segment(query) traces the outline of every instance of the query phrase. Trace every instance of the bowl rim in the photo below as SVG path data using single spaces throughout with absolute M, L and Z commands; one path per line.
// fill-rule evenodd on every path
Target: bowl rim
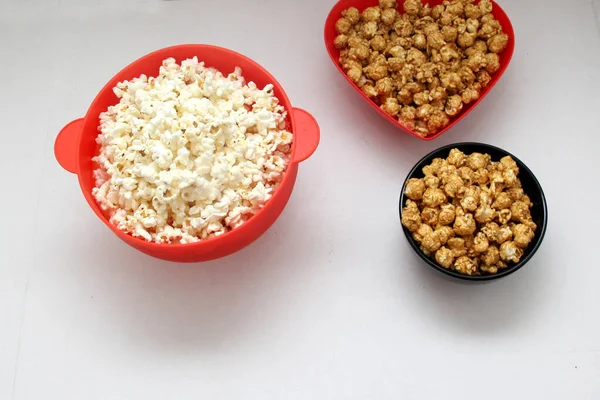
M 345 4 L 354 0 L 337 0 L 330 10 L 326 18 L 323 31 L 325 47 L 328 54 L 332 62 L 343 77 L 359 95 L 383 117 L 394 126 L 403 130 L 413 136 L 421 140 L 428 141 L 433 140 L 451 129 L 475 109 L 499 82 L 511 63 L 514 54 L 515 46 L 515 34 L 513 25 L 511 19 L 501 6 L 495 0 L 491 0 L 494 9 L 498 10 L 500 14 L 506 17 L 506 22 L 503 26 L 504 33 L 509 36 L 509 46 L 502 52 L 506 54 L 506 61 L 501 64 L 501 68 L 492 75 L 492 81 L 482 92 L 477 100 L 468 105 L 468 110 L 461 110 L 458 115 L 451 117 L 449 124 L 437 132 L 433 134 L 423 137 L 413 130 L 402 124 L 396 119 L 386 113 L 373 101 L 365 95 L 362 91 L 347 75 L 344 71 L 337 57 L 334 53 L 333 42 L 328 41 L 329 32 L 335 25 L 334 19 L 339 18 L 338 9 L 342 4 L 351 7 L 355 5 Z M 431 0 L 424 0 L 426 4 Z
M 522 268 L 533 256 L 542 244 L 546 232 L 548 219 L 548 209 L 545 195 L 540 183 L 529 167 L 518 158 L 511 153 L 499 147 L 485 143 L 477 142 L 459 142 L 440 147 L 430 152 L 420 159 L 413 167 L 407 175 L 402 186 L 399 203 L 399 211 L 400 219 L 402 218 L 403 206 L 407 198 L 404 193 L 407 182 L 415 175 L 416 171 L 420 170 L 427 159 L 440 153 L 456 148 L 467 146 L 479 146 L 504 153 L 512 157 L 519 166 L 519 170 L 525 170 L 533 179 L 534 185 L 539 192 L 541 199 L 542 223 L 539 229 L 539 238 L 527 256 L 512 266 L 496 274 L 490 275 L 466 275 L 450 270 L 444 268 L 423 253 L 417 245 L 410 232 L 405 226 L 401 224 L 405 236 L 410 246 L 417 254 L 422 259 L 431 267 L 449 276 L 466 281 L 487 281 L 499 279 L 507 276 Z
M 78 182 L 86 201 L 91 206 L 92 210 L 108 228 L 122 240 L 135 247 L 140 246 L 150 251 L 160 251 L 164 249 L 187 251 L 193 250 L 198 251 L 203 250 L 210 251 L 223 244 L 225 240 L 230 239 L 237 235 L 245 235 L 245 231 L 252 229 L 259 218 L 264 214 L 270 203 L 281 198 L 281 188 L 285 185 L 295 185 L 297 164 L 291 160 L 294 148 L 281 182 L 267 203 L 242 225 L 221 235 L 196 242 L 188 243 L 158 243 L 140 238 L 119 229 L 101 212 L 100 208 L 91 192 L 87 192 L 84 188 L 82 173 L 77 173 Z M 88 107 L 83 118 L 83 126 L 87 124 L 89 119 L 99 117 L 91 112 L 95 105 L 106 91 L 111 91 L 115 84 L 125 79 L 132 79 L 127 75 L 139 64 L 160 54 L 163 58 L 173 57 L 169 52 L 182 49 L 207 52 L 216 51 L 227 53 L 233 57 L 247 62 L 257 67 L 260 72 L 266 76 L 271 84 L 280 90 L 279 102 L 290 106 L 285 110 L 290 121 L 290 130 L 293 136 L 297 129 L 294 114 L 294 108 L 282 84 L 264 67 L 249 57 L 228 48 L 209 44 L 195 43 L 186 43 L 160 48 L 150 52 L 135 59 L 115 73 L 111 77 L 98 92 Z M 79 152 L 83 136 L 83 130 L 78 139 L 77 148 Z M 78 167 L 82 161 L 78 155 Z M 287 203 L 288 199 L 280 199 Z M 97 208 L 93 208 L 92 204 L 96 204 Z

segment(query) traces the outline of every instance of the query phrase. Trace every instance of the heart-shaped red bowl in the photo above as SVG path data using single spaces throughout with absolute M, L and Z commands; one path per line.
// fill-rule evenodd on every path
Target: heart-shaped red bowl
M 339 50 L 334 47 L 334 40 L 337 35 L 335 28 L 335 23 L 341 16 L 341 12 L 351 7 L 355 7 L 361 12 L 368 7 L 378 6 L 379 0 L 340 0 L 332 9 L 329 14 L 326 21 L 324 31 L 324 39 L 327 50 L 332 61 L 339 71 L 350 84 L 365 100 L 369 104 L 381 115 L 394 125 L 408 132 L 417 138 L 428 141 L 436 138 L 451 128 L 463 118 L 479 104 L 496 84 L 507 68 L 512 58 L 514 51 L 514 30 L 509 18 L 499 5 L 492 0 L 493 5 L 492 14 L 501 24 L 504 32 L 508 35 L 509 39 L 507 47 L 500 55 L 500 69 L 493 75 L 490 82 L 480 95 L 478 100 L 464 106 L 459 114 L 451 118 L 450 124 L 441 130 L 434 134 L 424 137 L 402 124 L 382 110 L 378 105 L 368 98 L 356 84 L 347 76 L 339 62 Z M 443 3 L 443 0 L 423 0 L 423 4 L 428 4 L 432 7 Z M 398 0 L 398 10 L 403 13 L 403 8 L 404 0 Z

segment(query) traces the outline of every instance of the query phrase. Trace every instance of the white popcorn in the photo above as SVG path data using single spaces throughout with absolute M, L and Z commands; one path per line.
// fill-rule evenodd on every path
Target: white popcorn
M 101 148 L 94 160 L 98 167 L 94 172 L 95 186 L 92 195 L 118 228 L 134 236 L 160 243 L 190 243 L 220 235 L 241 225 L 265 205 L 280 183 L 289 160 L 292 136 L 286 129 L 286 112 L 274 95 L 272 85 L 267 85 L 260 91 L 252 81 L 246 84 L 239 68 L 227 77 L 214 68 L 207 68 L 194 57 L 177 64 L 173 58 L 163 61 L 157 78 L 144 76 L 118 83 L 113 92 L 121 101 L 100 115 L 100 132 L 97 141 Z

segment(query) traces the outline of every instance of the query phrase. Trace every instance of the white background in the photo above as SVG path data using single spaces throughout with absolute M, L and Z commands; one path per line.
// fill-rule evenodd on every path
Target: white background
M 510 68 L 482 104 L 457 126 L 433 142 L 421 142 L 388 124 L 359 98 L 331 64 L 323 45 L 322 26 L 334 0 L 179 0 L 0 0 L 1 241 L 0 267 L 0 399 L 32 400 L 43 399 L 286 399 L 600 399 L 600 275 L 598 187 L 600 131 L 600 41 L 597 0 L 501 0 L 516 30 L 516 50 Z M 228 258 L 204 264 L 180 265 L 154 260 L 127 247 L 96 219 L 84 200 L 74 176 L 60 169 L 53 156 L 53 139 L 65 123 L 83 115 L 98 90 L 123 66 L 152 50 L 179 43 L 212 43 L 243 52 L 267 68 L 284 86 L 293 104 L 311 111 L 321 124 L 322 142 L 316 153 L 302 165 L 291 201 L 273 228 L 252 246 Z M 406 244 L 398 219 L 398 197 L 405 175 L 421 156 L 444 144 L 468 140 L 483 141 L 503 147 L 525 161 L 542 182 L 549 204 L 549 227 L 542 248 L 525 268 L 501 281 L 475 286 L 452 281 L 423 264 Z

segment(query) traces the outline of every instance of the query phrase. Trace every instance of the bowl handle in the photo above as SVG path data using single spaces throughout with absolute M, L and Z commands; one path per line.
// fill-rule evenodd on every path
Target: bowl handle
M 72 121 L 62 128 L 55 140 L 54 149 L 55 158 L 62 167 L 69 172 L 76 174 L 77 170 L 78 140 L 83 127 L 84 118 L 80 118 Z
M 292 162 L 297 163 L 304 161 L 314 153 L 320 141 L 320 128 L 315 118 L 308 112 L 302 109 L 294 107 L 292 111 L 295 124 L 294 139 L 296 142 L 295 152 L 293 157 Z

